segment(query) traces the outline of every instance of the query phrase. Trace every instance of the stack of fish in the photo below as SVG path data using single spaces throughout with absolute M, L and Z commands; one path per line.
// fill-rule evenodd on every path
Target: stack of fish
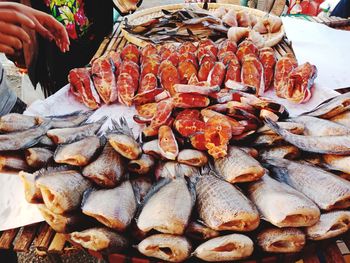
M 96 134 L 104 120 L 87 124 L 83 123 L 91 112 L 73 114 L 69 116 L 33 117 L 13 114 L 0 118 L 0 130 L 1 169 L 21 170 L 20 175 L 24 182 L 26 198 L 30 203 L 37 203 L 46 221 L 58 232 L 68 233 L 72 242 L 102 253 L 116 253 L 135 247 L 144 255 L 172 262 L 180 262 L 194 256 L 206 261 L 229 261 L 250 257 L 255 249 L 275 253 L 300 252 L 308 240 L 321 240 L 338 236 L 348 231 L 350 226 L 350 182 L 343 178 L 349 178 L 350 130 L 350 93 L 329 100 L 304 115 L 275 122 L 268 118 L 263 119 L 267 125 L 259 127 L 255 136 L 238 144 L 236 140 L 231 140 L 225 157 L 210 158 L 205 151 L 191 149 L 187 142 L 179 143 L 177 156 L 172 152 L 174 140 L 168 126 L 160 127 L 160 139 L 143 142 L 134 138 L 124 119 L 113 123 L 114 127 L 99 138 Z M 21 159 L 21 150 L 26 153 Z

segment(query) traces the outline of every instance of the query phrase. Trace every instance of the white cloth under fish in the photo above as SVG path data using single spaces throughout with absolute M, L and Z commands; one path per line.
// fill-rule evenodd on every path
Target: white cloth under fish
M 0 231 L 16 228 L 26 225 L 44 221 L 44 220 L 36 205 L 27 203 L 25 199 L 24 193 L 24 189 L 23 184 L 19 176 L 15 173 L 0 173 Z

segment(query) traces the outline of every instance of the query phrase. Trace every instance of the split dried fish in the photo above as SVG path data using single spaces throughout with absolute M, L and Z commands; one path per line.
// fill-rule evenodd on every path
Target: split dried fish
M 217 237 L 207 241 L 199 246 L 194 252 L 193 255 L 198 258 L 203 259 L 201 260 L 212 262 L 229 261 L 243 259 L 249 257 L 253 252 L 254 248 L 253 241 L 248 237 L 244 235 L 240 234 L 231 234 L 226 236 Z
M 221 234 L 217 231 L 212 229 L 197 221 L 194 221 L 190 222 L 186 229 L 185 234 L 188 237 L 195 240 L 202 241 L 210 239 L 216 237 L 217 237 Z
M 345 126 L 349 128 L 350 128 L 350 111 L 348 110 L 346 111 L 345 111 L 329 119 L 331 121 Z
M 102 187 L 111 188 L 116 187 L 119 183 L 125 179 L 126 170 L 125 167 L 125 162 L 122 156 L 117 152 L 114 149 L 108 142 L 104 147 L 101 154 L 97 158 L 97 159 L 92 162 L 85 167 L 84 167 L 82 172 L 83 176 L 91 180 L 96 184 Z
M 350 156 L 336 155 L 332 155 L 326 154 L 322 156 L 323 161 L 324 161 L 323 165 L 327 167 L 328 169 L 340 171 L 346 173 L 350 173 Z
M 302 230 L 295 228 L 270 228 L 262 230 L 258 235 L 257 238 L 257 243 L 265 252 L 282 253 L 294 253 L 298 252 L 302 250 L 306 242 L 305 234 Z
M 34 127 L 41 124 L 44 120 L 42 118 L 33 116 L 27 116 L 22 114 L 14 113 L 10 113 L 0 117 L 0 131 L 6 133 L 10 132 L 23 131 Z
M 128 170 L 132 172 L 134 172 L 138 174 L 146 174 L 150 172 L 153 168 L 155 164 L 155 158 L 150 155 L 146 154 L 142 154 L 139 159 L 135 160 L 131 160 L 128 164 Z
M 250 183 L 248 189 L 249 197 L 257 207 L 260 213 L 265 220 L 278 227 L 298 227 L 314 225 L 319 220 L 320 214 L 319 208 L 309 199 L 301 193 L 295 190 L 291 187 L 285 184 L 279 182 L 273 179 L 266 174 L 258 182 Z
M 2 152 L 4 153 L 0 153 L 0 171 L 19 171 L 17 170 L 29 171 L 32 169 L 26 162 L 24 158 L 20 153 L 12 152 Z
M 177 157 L 177 161 L 180 163 L 181 163 L 193 166 L 200 167 L 206 165 L 208 162 L 208 158 L 205 152 L 199 151 L 200 150 L 189 149 L 185 149 L 180 151 Z
M 112 189 L 90 190 L 84 194 L 84 198 L 82 202 L 82 209 L 83 213 L 89 216 L 93 217 L 106 226 L 116 230 L 121 231 L 125 230 L 130 223 L 133 218 L 136 211 L 136 201 L 132 186 L 130 181 L 125 181 L 118 186 Z M 112 200 L 118 200 L 117 202 Z
M 135 196 L 139 203 L 143 202 L 143 201 L 147 194 L 150 190 L 152 186 L 152 181 L 150 177 L 148 176 L 138 176 L 137 178 L 133 179 L 130 180 L 131 183 L 134 190 Z
M 294 134 L 303 134 L 304 130 L 304 126 L 303 124 L 290 121 L 286 122 L 276 122 L 281 128 L 285 129 L 290 132 Z M 275 135 L 276 133 L 272 130 L 271 130 L 269 126 L 265 124 L 260 128 L 257 131 L 257 133 L 266 134 L 266 135 L 268 134 Z
M 35 177 L 36 179 L 37 173 L 29 173 L 21 171 L 20 173 L 19 171 L 19 175 L 23 183 L 24 189 L 25 198 L 28 203 L 42 203 L 43 201 L 41 192 L 39 187 L 36 186 Z
M 86 112 L 81 111 L 77 111 L 69 114 L 53 116 L 48 116 L 44 118 L 50 119 L 52 124 L 52 128 L 69 128 L 78 126 L 86 121 L 94 112 L 95 111 L 84 111 Z
M 261 134 L 263 135 L 258 135 L 252 143 L 252 145 L 258 147 L 275 146 L 281 144 L 283 141 L 283 137 L 280 136 L 276 134 Z
M 214 166 L 219 175 L 225 180 L 231 183 L 244 182 L 248 182 L 257 180 L 264 175 L 264 169 L 259 162 L 245 152 L 238 148 L 239 147 L 231 146 L 230 145 L 227 156 L 214 160 Z
M 169 161 L 164 163 L 159 162 L 156 168 L 155 173 L 156 178 L 169 178 L 174 179 L 179 176 L 183 176 L 190 177 L 199 173 L 199 171 L 197 167 L 192 166 L 185 164 L 181 164 L 173 161 Z
M 283 145 L 274 147 L 270 148 L 264 148 L 259 151 L 259 154 L 262 159 L 284 158 L 287 159 L 295 159 L 300 156 L 300 152 L 298 148 L 292 145 Z
M 44 147 L 52 148 L 56 146 L 55 145 L 53 141 L 46 135 L 43 135 L 39 141 L 38 140 L 37 146 Z
M 50 160 L 51 160 L 53 156 L 53 152 L 50 150 L 46 148 L 38 147 L 34 147 L 25 150 L 25 158 L 27 163 L 30 167 L 37 168 L 41 168 L 47 165 Z

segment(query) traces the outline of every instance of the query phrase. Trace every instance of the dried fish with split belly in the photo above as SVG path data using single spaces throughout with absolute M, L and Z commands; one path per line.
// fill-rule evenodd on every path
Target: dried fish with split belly
M 217 237 L 221 234 L 217 231 L 212 229 L 197 221 L 194 221 L 190 222 L 186 229 L 185 234 L 187 236 L 192 239 L 201 241 L 210 239 L 216 237 Z
M 56 163 L 67 164 L 77 166 L 84 166 L 88 164 L 92 159 L 96 153 L 99 148 L 103 145 L 103 139 L 99 138 L 96 136 L 91 136 L 83 139 L 70 144 L 59 145 L 56 150 L 54 154 L 54 159 Z
M 95 111 L 84 111 L 86 112 L 81 111 L 77 111 L 69 114 L 61 115 L 48 116 L 44 118 L 50 119 L 52 124 L 52 128 L 67 128 L 74 127 L 78 126 L 86 121 L 94 112 Z
M 300 156 L 300 152 L 298 148 L 292 145 L 280 145 L 282 146 L 278 146 L 270 148 L 264 148 L 259 151 L 259 154 L 262 159 L 280 158 L 291 159 L 295 159 Z
M 12 152 L 2 152 L 4 153 L 0 153 L 0 171 L 15 170 L 15 171 L 22 170 L 27 171 L 31 170 L 31 167 L 29 167 L 24 158 L 20 153 Z
M 142 152 L 142 150 L 139 144 L 135 139 L 132 132 L 124 118 L 120 118 L 120 124 L 112 120 L 113 125 L 113 129 L 107 132 L 107 137 L 109 142 L 114 149 L 123 156 L 128 159 L 133 160 L 138 159 Z
M 132 186 L 129 181 L 125 181 L 118 186 L 112 189 L 108 189 L 94 190 L 89 191 L 84 194 L 84 198 L 82 202 L 82 209 L 83 213 L 89 216 L 93 217 L 103 224 L 111 228 L 115 229 L 119 231 L 123 231 L 131 222 L 134 216 L 136 209 L 136 201 Z
M 47 136 L 56 144 L 61 144 L 70 143 L 81 139 L 86 137 L 95 135 L 99 130 L 105 121 L 106 121 L 107 117 L 102 117 L 101 119 L 93 123 L 85 124 L 78 127 L 68 128 L 59 128 L 50 130 L 47 132 Z
M 264 169 L 259 162 L 242 150 L 234 146 L 230 146 L 228 152 L 228 156 L 214 160 L 214 166 L 216 170 L 223 179 L 231 183 L 244 182 L 254 181 L 259 179 L 260 177 L 264 175 Z
M 306 228 L 306 234 L 308 239 L 315 240 L 322 240 L 334 237 L 344 233 L 348 231 L 350 227 L 350 211 L 335 211 L 333 212 L 329 212 L 321 215 L 319 222 L 312 226 Z
M 53 156 L 53 152 L 50 150 L 46 148 L 37 147 L 33 147 L 25 150 L 25 158 L 28 165 L 34 168 L 41 168 L 45 166 L 51 160 Z
M 125 162 L 122 156 L 117 152 L 113 148 L 108 142 L 104 147 L 102 153 L 98 156 L 96 160 L 89 164 L 83 169 L 82 174 L 87 178 L 91 180 L 96 184 L 102 187 L 111 188 L 116 187 L 125 177 L 126 170 L 125 167 Z
M 291 161 L 284 159 L 270 159 L 266 161 L 271 167 L 270 171 L 273 171 L 275 178 L 279 181 L 287 184 L 305 195 L 319 206 L 321 209 L 326 210 L 341 209 L 350 207 L 350 182 L 324 170 L 315 166 Z
M 332 155 L 326 154 L 321 157 L 322 158 L 324 162 L 323 165 L 332 170 L 342 171 L 342 172 L 346 173 L 350 173 L 350 156 L 336 155 Z
M 258 234 L 257 241 L 258 245 L 266 252 L 282 253 L 293 253 L 298 252 L 302 250 L 306 242 L 305 234 L 302 230 L 295 228 L 269 228 L 263 230 Z
M 194 175 L 199 173 L 199 171 L 197 167 L 192 166 L 185 164 L 178 163 L 173 161 L 169 161 L 164 163 L 159 162 L 157 166 L 155 171 L 155 175 L 157 179 L 162 178 L 169 178 L 174 179 L 178 176 L 183 176 L 190 177 Z
M 282 129 L 279 125 L 272 121 L 268 119 L 265 120 L 272 130 L 273 130 L 282 137 L 286 141 L 294 145 L 300 149 L 305 151 L 312 152 L 328 154 L 350 154 L 350 135 L 321 136 L 309 136 L 299 135 L 293 134 L 284 129 Z
M 136 160 L 131 160 L 128 164 L 128 170 L 132 172 L 134 172 L 138 174 L 146 174 L 150 172 L 153 168 L 155 164 L 155 158 L 150 155 L 146 154 L 142 154 L 140 158 Z
M 243 193 L 234 186 L 229 183 L 218 178 L 210 174 L 200 177 L 196 185 L 197 199 L 197 204 L 199 216 L 207 226 L 215 230 L 247 231 L 251 231 L 257 228 L 260 222 L 259 213 L 249 199 L 243 195 Z
M 49 130 L 51 126 L 50 122 L 44 122 L 39 125 L 23 131 L 15 132 L 4 134 L 0 134 L 0 151 L 4 151 L 17 150 L 28 148 L 38 143 L 43 135 Z
M 253 142 L 252 143 L 253 146 L 260 147 L 271 146 L 275 146 L 281 144 L 282 141 L 283 143 L 283 137 L 280 136 L 276 134 L 264 134 L 257 136 Z
M 294 134 L 303 134 L 304 130 L 304 126 L 303 124 L 290 121 L 286 122 L 276 122 L 281 128 L 285 129 Z M 272 130 L 271 130 L 269 126 L 265 124 L 265 125 L 258 129 L 257 132 L 258 133 L 269 135 L 275 135 L 276 133 Z
M 147 232 L 153 229 L 163 233 L 182 235 L 184 232 L 189 220 L 195 200 L 188 187 L 185 179 L 181 177 L 177 177 L 176 179 L 165 179 L 158 184 L 156 188 L 151 190 L 146 198 L 145 197 L 144 205 L 137 220 L 137 225 L 140 230 Z
M 184 149 L 179 152 L 177 159 L 178 162 L 181 163 L 193 166 L 200 167 L 206 165 L 208 162 L 208 158 L 205 152 L 197 150 L 191 149 Z
M 79 232 L 74 232 L 70 234 L 70 238 L 73 242 L 82 246 L 87 249 L 94 251 L 97 251 L 105 253 L 116 253 L 122 251 L 128 247 L 129 243 L 127 239 L 123 236 L 107 228 L 99 228 L 92 228 Z
M 228 261 L 243 259 L 249 257 L 253 253 L 254 247 L 253 241 L 248 237 L 244 235 L 240 234 L 231 234 L 226 236 L 217 237 L 207 241 L 199 246 L 194 252 L 193 255 L 205 261 L 213 262 Z
M 137 248 L 139 252 L 146 256 L 156 258 L 170 262 L 181 262 L 185 260 L 191 256 L 192 247 L 188 240 L 184 237 L 167 234 L 156 234 L 146 238 L 138 244 Z
M 311 136 L 325 136 L 342 135 L 346 135 L 350 134 L 350 128 L 348 128 L 342 125 L 335 123 L 334 122 L 310 116 L 300 116 L 292 119 L 292 121 L 294 121 L 300 123 L 304 125 L 304 135 Z
M 138 176 L 137 178 L 133 179 L 130 180 L 131 183 L 134 190 L 135 196 L 139 203 L 141 203 L 151 188 L 152 186 L 152 181 L 150 177 L 148 176 Z
M 36 185 L 40 188 L 43 199 L 46 206 L 49 209 L 53 212 L 59 214 L 67 213 L 76 209 L 80 206 L 84 191 L 91 187 L 91 183 L 86 179 L 78 172 L 74 170 L 69 170 L 65 171 L 57 171 L 50 172 L 46 174 L 40 174 L 36 180 Z
M 305 196 L 288 185 L 278 182 L 265 174 L 260 180 L 249 184 L 248 189 L 249 197 L 257 207 L 260 213 L 265 220 L 278 227 L 295 227 L 310 226 L 318 222 L 320 215 L 320 210 L 312 201 Z
M 350 128 L 350 111 L 348 110 L 335 116 L 329 119 L 331 121 L 345 126 L 349 128 Z
M 29 116 L 24 115 L 22 114 L 14 113 L 10 113 L 1 117 L 0 118 L 0 131 L 5 133 L 19 131 L 23 131 L 32 128 L 37 125 L 40 125 L 43 121 L 43 119 L 39 117 Z
M 23 183 L 24 189 L 25 198 L 28 203 L 42 203 L 42 197 L 40 189 L 36 185 L 35 178 L 37 174 L 37 173 L 31 174 L 33 173 L 27 173 L 22 171 L 18 173 Z

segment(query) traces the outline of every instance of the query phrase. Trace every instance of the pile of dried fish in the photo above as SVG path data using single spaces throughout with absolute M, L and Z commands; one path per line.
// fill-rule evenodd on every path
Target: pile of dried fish
M 53 117 L 34 117 L 9 114 L 0 119 L 0 126 L 4 133 L 0 135 L 1 147 L 1 169 L 22 170 L 19 174 L 24 182 L 26 199 L 31 203 L 36 203 L 48 224 L 57 232 L 68 233 L 71 241 L 88 249 L 108 254 L 125 251 L 133 247 L 146 256 L 172 262 L 181 262 L 193 257 L 208 261 L 230 261 L 246 258 L 252 255 L 255 241 L 257 250 L 276 253 L 300 252 L 309 240 L 320 240 L 336 237 L 348 231 L 350 227 L 350 182 L 343 178 L 349 178 L 349 152 L 347 141 L 350 137 L 350 93 L 334 98 L 320 105 L 314 110 L 298 117 L 281 119 L 276 122 L 264 116 L 265 125 L 257 129 L 256 135 L 238 143 L 231 140 L 225 157 L 212 158 L 204 151 L 192 149 L 172 133 L 169 126 L 161 126 L 159 139 L 141 142 L 139 138 L 135 139 L 125 120 L 114 121 L 111 129 L 102 137 L 95 135 L 103 121 L 88 124 L 82 123 L 90 113 L 76 113 L 71 116 Z M 174 142 L 178 142 L 176 159 L 172 150 Z M 50 138 L 51 146 L 42 143 Z M 8 118 L 13 120 L 12 124 L 7 123 Z M 20 134 L 29 138 L 24 141 Z M 25 152 L 11 151 L 20 149 Z

